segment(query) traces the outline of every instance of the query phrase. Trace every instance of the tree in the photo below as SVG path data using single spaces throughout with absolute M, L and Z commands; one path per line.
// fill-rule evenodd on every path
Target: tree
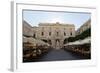
M 81 40 L 86 38 L 87 37 L 91 36 L 91 28 L 90 28 L 86 30 L 80 34 L 74 37 L 65 38 L 64 43 L 65 44 L 68 42 L 73 42 L 77 40 Z

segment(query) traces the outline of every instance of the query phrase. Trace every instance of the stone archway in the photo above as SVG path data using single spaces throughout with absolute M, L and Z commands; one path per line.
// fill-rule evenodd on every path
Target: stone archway
M 55 41 L 55 49 L 60 49 L 60 41 L 61 40 L 57 39 Z

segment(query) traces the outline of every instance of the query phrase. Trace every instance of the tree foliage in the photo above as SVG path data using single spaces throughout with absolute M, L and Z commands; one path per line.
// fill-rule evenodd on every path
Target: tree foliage
M 75 36 L 76 37 L 71 37 L 67 38 L 64 40 L 64 44 L 68 42 L 73 42 L 77 40 L 81 40 L 87 37 L 91 36 L 91 28 L 90 28 L 86 30 L 80 34 Z

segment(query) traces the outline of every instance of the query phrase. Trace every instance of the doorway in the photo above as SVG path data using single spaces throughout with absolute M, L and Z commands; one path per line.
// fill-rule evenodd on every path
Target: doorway
M 60 49 L 60 41 L 61 40 L 57 39 L 55 41 L 55 49 L 58 49 L 56 50 Z

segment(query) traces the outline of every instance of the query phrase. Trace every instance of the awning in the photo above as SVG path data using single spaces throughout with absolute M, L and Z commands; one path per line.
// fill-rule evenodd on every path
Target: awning
M 89 37 L 87 38 L 86 38 L 80 42 L 82 43 L 80 44 L 84 44 L 91 43 L 91 38 Z
M 41 45 L 45 45 L 49 46 L 49 44 L 37 39 L 31 38 L 33 37 L 30 37 L 26 38 L 28 37 L 23 37 L 23 42 L 28 42 L 34 44 Z
M 71 45 L 80 45 L 88 43 L 91 43 L 91 38 L 89 37 L 82 40 L 79 40 L 74 42 L 70 42 L 64 45 L 64 46 Z

